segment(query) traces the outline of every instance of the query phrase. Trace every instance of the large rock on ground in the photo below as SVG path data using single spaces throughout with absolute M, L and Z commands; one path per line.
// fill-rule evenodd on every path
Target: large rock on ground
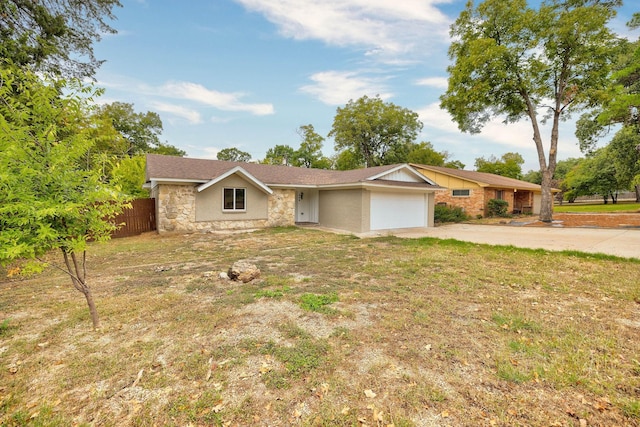
M 228 271 L 228 276 L 231 280 L 240 281 L 246 283 L 252 281 L 260 276 L 260 271 L 257 266 L 246 261 L 236 261 Z

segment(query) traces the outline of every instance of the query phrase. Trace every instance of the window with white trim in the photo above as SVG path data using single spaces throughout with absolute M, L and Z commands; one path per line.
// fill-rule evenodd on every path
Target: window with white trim
M 455 197 L 469 197 L 470 195 L 470 190 L 468 189 L 456 189 L 452 190 L 452 196 Z
M 246 211 L 246 188 L 223 188 L 223 211 L 228 212 L 235 212 Z

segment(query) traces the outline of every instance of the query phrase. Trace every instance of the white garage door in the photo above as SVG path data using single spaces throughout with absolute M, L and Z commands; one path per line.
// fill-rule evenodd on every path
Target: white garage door
M 370 230 L 375 230 L 401 228 L 425 227 L 426 209 L 425 194 L 409 194 L 379 193 L 373 192 L 371 196 L 370 225 Z

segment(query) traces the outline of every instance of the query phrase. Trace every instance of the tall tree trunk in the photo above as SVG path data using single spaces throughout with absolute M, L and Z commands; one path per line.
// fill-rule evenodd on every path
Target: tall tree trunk
M 62 250 L 68 274 L 70 275 L 73 286 L 84 295 L 87 302 L 94 329 L 96 330 L 100 328 L 100 322 L 96 306 L 90 288 L 86 282 L 86 252 L 83 251 L 82 256 L 82 260 L 79 262 L 75 252 L 68 253 L 64 249 Z
M 536 148 L 540 167 L 540 171 L 542 175 L 541 190 L 542 195 L 541 200 L 541 207 L 539 219 L 543 222 L 551 222 L 553 213 L 553 197 L 551 192 L 553 175 L 555 170 L 556 164 L 557 130 L 557 117 L 554 117 L 554 128 L 552 131 L 550 152 L 549 155 L 549 162 L 547 162 L 535 108 L 527 92 L 523 90 L 521 95 L 527 106 L 528 115 L 530 119 L 533 131 L 533 138 Z M 554 143 L 554 135 L 556 139 Z
M 636 198 L 636 202 L 640 202 L 640 185 L 635 185 L 634 187 Z
M 553 208 L 553 195 L 551 189 L 552 174 L 548 168 L 545 168 L 542 172 L 542 180 L 541 189 L 542 195 L 541 199 L 540 220 L 548 223 L 552 222 Z

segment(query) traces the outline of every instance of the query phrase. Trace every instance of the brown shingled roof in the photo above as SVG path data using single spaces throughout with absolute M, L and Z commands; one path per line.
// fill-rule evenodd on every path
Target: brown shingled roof
M 486 187 L 511 188 L 521 190 L 528 190 L 541 191 L 541 185 L 488 173 L 450 168 L 427 165 L 415 164 L 411 164 L 412 167 L 419 169 L 424 169 L 433 171 L 474 182 L 481 186 Z
M 390 165 L 345 171 L 328 170 L 239 162 L 232 162 L 215 160 L 148 154 L 146 164 L 146 181 L 155 180 L 178 180 L 199 182 L 207 182 L 220 176 L 238 165 L 266 185 L 319 185 L 346 184 L 364 182 L 369 178 L 393 169 L 400 165 Z M 384 181 L 390 184 L 406 186 L 407 183 Z

